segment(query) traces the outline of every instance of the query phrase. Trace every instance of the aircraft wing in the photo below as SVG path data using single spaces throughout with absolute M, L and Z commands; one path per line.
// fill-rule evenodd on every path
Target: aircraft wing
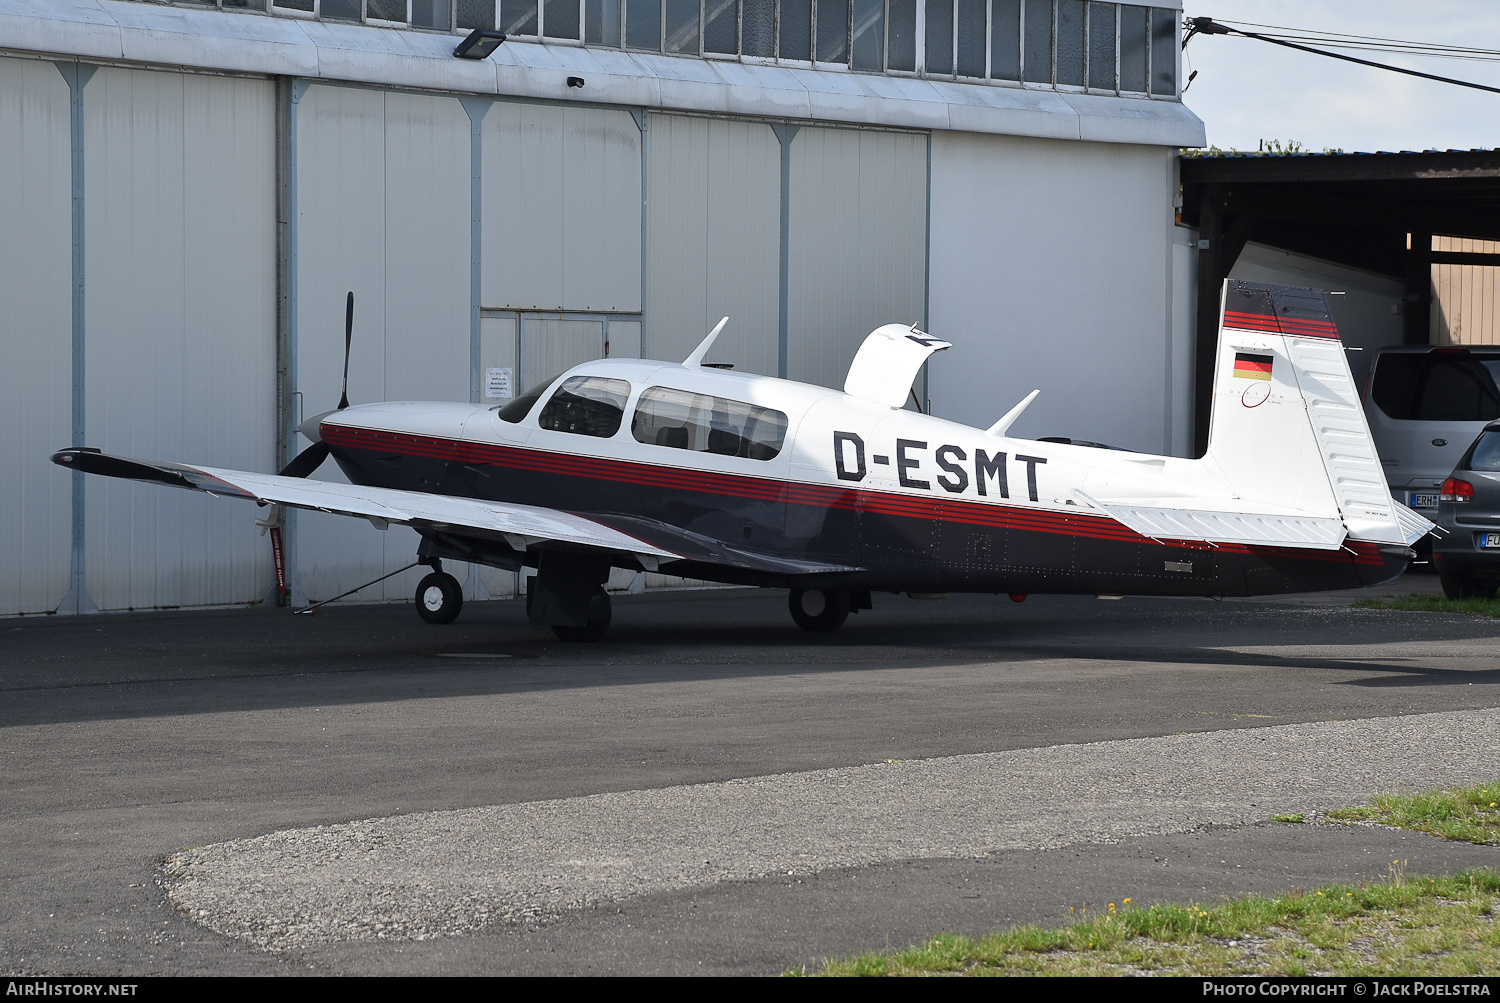
M 653 520 L 621 516 L 587 516 L 555 509 L 479 499 L 159 461 L 144 461 L 75 448 L 54 453 L 54 463 L 83 472 L 145 481 L 267 503 L 367 519 L 380 528 L 390 524 L 408 525 L 420 531 L 443 531 L 502 540 L 517 552 L 558 543 L 633 559 L 650 570 L 668 562 L 689 561 L 788 575 L 823 574 L 862 570 L 747 551 Z

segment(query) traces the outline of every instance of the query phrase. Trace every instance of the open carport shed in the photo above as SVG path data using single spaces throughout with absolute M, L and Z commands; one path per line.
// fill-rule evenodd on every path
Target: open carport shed
M 1252 155 L 1182 158 L 1183 222 L 1199 227 L 1194 386 L 1194 445 L 1198 454 L 1206 450 L 1221 286 L 1248 241 L 1399 278 L 1404 281 L 1403 343 L 1429 343 L 1433 264 L 1500 265 L 1500 254 L 1432 250 L 1433 234 L 1500 241 L 1500 150 L 1356 154 Z

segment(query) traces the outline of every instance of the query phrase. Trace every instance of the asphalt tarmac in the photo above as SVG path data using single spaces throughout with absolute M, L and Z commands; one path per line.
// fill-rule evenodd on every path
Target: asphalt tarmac
M 1399 858 L 1411 873 L 1500 862 L 1500 848 L 1466 846 L 1383 829 L 1216 821 L 1213 810 L 1152 833 L 1129 821 L 1044 847 L 1002 847 L 982 855 L 883 859 L 649 891 L 431 939 L 336 939 L 266 950 L 241 937 L 216 933 L 175 907 L 161 886 L 163 860 L 183 849 L 356 820 L 573 799 L 882 764 L 1219 732 L 1500 707 L 1500 622 L 1459 616 L 1347 609 L 1342 598 L 1281 602 L 1035 597 L 1017 606 L 1001 596 L 922 601 L 883 596 L 834 635 L 804 635 L 789 622 L 782 593 L 727 590 L 618 598 L 611 635 L 597 646 L 564 645 L 525 623 L 517 602 L 473 604 L 449 627 L 424 625 L 407 606 L 332 606 L 309 618 L 272 609 L 0 620 L 0 968 L 11 974 L 650 973 L 769 974 L 851 951 L 912 943 L 943 929 L 976 934 L 1020 922 L 1060 922 L 1106 901 L 1213 900 L 1223 894 L 1380 877 Z M 1499 774 L 1488 714 L 1446 716 L 1409 774 L 1399 758 L 1358 776 L 1332 765 L 1295 803 L 1331 807 L 1360 790 L 1443 776 L 1485 778 Z M 1376 730 L 1343 724 L 1336 743 Z M 1087 764 L 1071 767 L 1069 783 L 1091 780 Z

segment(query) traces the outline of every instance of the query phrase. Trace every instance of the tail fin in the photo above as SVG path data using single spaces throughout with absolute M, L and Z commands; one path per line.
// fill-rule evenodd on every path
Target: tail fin
M 1315 516 L 1340 516 L 1351 538 L 1373 542 L 1409 545 L 1427 532 L 1431 524 L 1393 501 L 1325 295 L 1321 290 L 1229 280 L 1224 285 L 1209 444 L 1205 460 L 1218 468 L 1237 497 L 1259 505 L 1288 508 Z

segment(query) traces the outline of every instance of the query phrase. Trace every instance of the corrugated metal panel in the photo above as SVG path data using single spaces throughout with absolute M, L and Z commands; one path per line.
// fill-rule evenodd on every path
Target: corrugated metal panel
M 50 452 L 71 442 L 70 191 L 70 112 L 68 87 L 52 62 L 0 58 L 0 192 L 0 297 L 0 424 L 7 432 L 0 440 L 0 541 L 0 615 L 54 610 L 68 591 L 70 562 L 70 476 L 48 461 Z
M 367 402 L 385 399 L 385 273 L 386 259 L 385 180 L 385 94 L 379 90 L 316 85 L 309 88 L 297 107 L 297 384 L 303 417 L 333 408 L 339 401 L 342 370 L 345 295 L 354 290 L 356 306 L 349 374 L 350 401 Z M 296 573 L 301 587 L 310 600 L 325 599 L 401 566 L 386 567 L 385 536 L 408 537 L 415 546 L 415 533 L 397 526 L 385 532 L 348 518 L 298 512 L 296 517 Z M 327 463 L 314 475 L 322 479 L 345 481 L 336 464 Z M 360 597 L 381 598 L 378 586 Z
M 628 112 L 497 102 L 483 120 L 483 305 L 487 307 L 553 310 L 640 312 L 640 130 Z
M 523 386 L 529 387 L 578 365 L 604 357 L 604 326 L 602 320 L 582 320 L 523 317 L 520 347 L 520 366 Z
M 1434 345 L 1500 345 L 1500 269 L 1494 266 L 1440 264 L 1432 266 L 1434 296 L 1432 309 L 1431 340 Z M 1455 251 L 1479 253 L 1500 253 L 1500 242 L 1434 235 L 1432 245 L 1434 251 Z
M 932 407 L 939 415 L 984 428 L 1035 387 L 1043 391 L 1014 427 L 1019 436 L 1064 435 L 1154 452 L 1162 448 L 1167 432 L 1163 405 L 1170 320 L 1163 290 L 1167 289 L 1173 190 L 1169 154 L 1154 148 L 933 133 L 932 149 L 930 330 L 955 346 L 930 362 Z
M 656 115 L 651 118 L 648 153 L 648 287 L 644 352 L 648 358 L 677 361 L 687 356 L 722 316 L 730 315 L 731 323 L 716 343 L 710 361 L 731 362 L 737 370 L 776 376 L 778 368 L 780 144 L 769 125 L 681 116 Z
M 608 323 L 607 336 L 607 355 L 612 358 L 642 358 L 642 343 L 641 322 L 613 319 Z
M 791 156 L 789 258 L 788 374 L 791 379 L 840 388 L 857 348 L 872 329 L 886 323 L 921 323 L 925 298 L 927 137 L 913 134 L 804 128 L 795 135 Z M 934 329 L 940 336 L 951 339 L 954 332 Z
M 385 398 L 466 401 L 470 395 L 469 241 L 470 237 L 470 122 L 458 99 L 393 93 L 386 95 L 386 177 L 385 208 L 387 219 L 385 278 Z
M 267 469 L 274 459 L 274 88 L 268 81 L 102 68 L 85 91 L 86 217 L 87 428 L 89 444 L 129 456 L 172 458 L 236 468 Z M 98 605 L 105 609 L 249 602 L 263 597 L 271 583 L 270 548 L 253 524 L 254 508 L 128 482 L 97 479 L 88 485 L 86 536 L 87 588 Z
M 345 292 L 355 291 L 356 309 L 350 368 L 350 399 L 354 402 L 413 399 L 465 401 L 470 393 L 469 268 L 469 121 L 457 99 L 344 87 L 313 86 L 298 107 L 298 382 L 306 415 L 329 409 L 338 401 L 342 367 Z M 297 569 L 301 586 L 311 599 L 327 598 L 413 562 L 419 537 L 401 526 L 382 531 L 353 519 L 308 513 L 298 513 Z M 361 600 L 409 600 L 424 569 L 415 569 L 358 593 Z M 317 471 L 319 479 L 345 480 L 332 462 Z M 465 564 L 447 561 L 444 568 L 464 582 L 469 572 Z

